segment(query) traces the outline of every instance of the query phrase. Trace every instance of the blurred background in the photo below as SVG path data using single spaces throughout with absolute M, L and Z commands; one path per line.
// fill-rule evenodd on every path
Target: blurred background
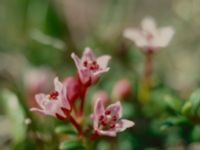
M 192 91 L 200 85 L 200 45 L 200 33 L 199 29 L 200 25 L 200 0 L 95 0 L 17 0 L 13 1 L 5 0 L 1 0 L 0 3 L 0 150 L 17 149 L 57 149 L 58 140 L 53 130 L 56 124 L 60 124 L 53 119 L 39 116 L 39 125 L 34 125 L 29 108 L 35 106 L 34 95 L 39 92 L 46 92 L 50 90 L 52 86 L 51 82 L 57 74 L 62 80 L 69 75 L 73 75 L 77 72 L 75 66 L 70 56 L 71 52 L 75 52 L 80 55 L 86 46 L 91 47 L 97 55 L 108 54 L 112 55 L 112 60 L 110 64 L 111 70 L 103 76 L 100 82 L 88 92 L 88 100 L 96 90 L 106 90 L 112 98 L 112 88 L 115 82 L 121 79 L 127 78 L 130 82 L 132 86 L 132 96 L 124 104 L 127 110 L 131 110 L 126 113 L 128 118 L 134 119 L 138 120 L 138 124 L 145 124 L 149 122 L 149 128 L 146 132 L 141 130 L 136 127 L 133 132 L 120 134 L 119 138 L 109 141 L 116 144 L 111 144 L 111 149 L 128 150 L 136 149 L 155 150 L 159 149 L 176 150 L 181 150 L 185 149 L 194 150 L 199 150 L 200 128 L 198 124 L 194 126 L 188 125 L 184 128 L 176 127 L 163 132 L 157 129 L 164 116 L 169 116 L 165 104 L 163 104 L 163 93 L 173 95 L 182 103 L 187 100 Z M 145 107 L 142 114 L 138 114 L 135 107 L 131 108 L 128 105 L 135 100 L 138 84 L 143 72 L 144 57 L 142 53 L 136 48 L 132 42 L 123 38 L 122 34 L 124 29 L 128 27 L 139 27 L 142 19 L 147 16 L 153 16 L 159 26 L 173 26 L 176 32 L 169 46 L 155 55 L 154 64 L 153 84 L 155 88 L 154 95 L 156 100 L 152 102 L 153 108 Z M 107 150 L 109 146 L 106 139 L 102 139 L 96 145 L 96 149 L 101 150 Z M 39 127 L 39 132 L 31 132 Z M 145 119 L 141 121 L 143 114 Z M 161 111 L 164 115 L 160 116 Z M 50 144 L 51 148 L 46 147 Z

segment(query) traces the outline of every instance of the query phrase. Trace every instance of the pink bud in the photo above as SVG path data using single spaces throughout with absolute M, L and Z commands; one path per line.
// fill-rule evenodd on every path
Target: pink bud
M 77 78 L 76 80 L 74 77 L 67 77 L 64 82 L 65 83 L 63 83 L 65 87 L 66 85 L 67 92 L 67 96 L 70 102 L 74 103 L 74 101 L 78 98 L 80 94 L 80 90 L 81 86 Z
M 108 98 L 107 92 L 106 92 L 102 90 L 100 91 L 98 91 L 93 95 L 92 102 L 93 107 L 94 105 L 95 104 L 97 99 L 101 99 L 104 105 L 107 105 L 109 101 L 109 96 Z
M 115 85 L 114 86 L 112 93 L 112 94 L 115 99 L 119 99 L 119 100 L 128 98 L 129 94 L 130 96 L 131 91 L 131 87 L 130 83 L 127 79 L 124 79 L 117 81 Z

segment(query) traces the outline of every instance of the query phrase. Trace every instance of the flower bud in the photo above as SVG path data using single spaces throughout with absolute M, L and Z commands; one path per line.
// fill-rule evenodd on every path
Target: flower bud
M 80 95 L 80 91 L 81 85 L 79 83 L 78 79 L 76 79 L 73 77 L 67 77 L 63 83 L 64 86 L 66 86 L 67 92 L 67 98 L 68 98 L 70 102 L 74 103 L 74 102 Z
M 104 105 L 107 105 L 109 102 L 109 98 L 107 94 L 107 92 L 106 92 L 102 90 L 100 91 L 98 91 L 93 95 L 92 102 L 93 107 L 97 99 L 101 99 Z
M 119 100 L 128 98 L 129 94 L 130 96 L 131 91 L 131 87 L 130 83 L 127 79 L 124 79 L 117 81 L 113 88 L 112 94 L 115 99 L 119 99 Z

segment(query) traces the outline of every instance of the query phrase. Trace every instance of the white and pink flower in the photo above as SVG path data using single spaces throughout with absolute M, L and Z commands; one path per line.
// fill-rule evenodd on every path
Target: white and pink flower
M 97 58 L 96 57 L 90 48 L 85 48 L 82 58 L 80 58 L 75 54 L 73 52 L 71 56 L 74 61 L 76 66 L 78 70 L 78 72 L 79 78 L 82 84 L 86 85 L 90 85 L 96 83 L 102 74 L 109 71 L 109 68 L 107 67 L 108 63 L 111 58 L 109 55 L 104 55 Z
M 42 113 L 46 115 L 49 115 L 57 118 L 62 120 L 66 118 L 67 118 L 68 115 L 71 109 L 71 108 L 70 104 L 66 95 L 67 95 L 67 88 L 59 81 L 57 77 L 54 80 L 54 82 L 55 90 L 48 94 L 41 93 L 36 95 L 35 97 L 36 101 L 40 108 L 31 108 L 31 111 L 34 111 Z
M 159 50 L 160 48 L 164 48 L 167 47 L 174 34 L 175 31 L 173 27 L 170 26 L 166 27 L 157 28 L 156 24 L 153 18 L 147 17 L 142 21 L 141 25 L 141 29 L 131 28 L 126 28 L 123 34 L 124 36 L 125 37 L 133 41 L 137 47 L 142 48 L 143 51 L 146 52 L 153 52 Z
M 93 127 L 95 134 L 99 135 L 112 136 L 112 137 L 117 135 L 116 134 L 119 132 L 125 131 L 124 130 L 133 126 L 134 126 L 134 122 L 125 119 L 121 119 L 122 115 L 122 107 L 120 102 L 117 102 L 108 106 L 106 109 L 104 108 L 103 101 L 100 99 L 98 99 L 95 104 L 94 108 L 94 112 L 91 116 L 91 117 L 93 121 Z

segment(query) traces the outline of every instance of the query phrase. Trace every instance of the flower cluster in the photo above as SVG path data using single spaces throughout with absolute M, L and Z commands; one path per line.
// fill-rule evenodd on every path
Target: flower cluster
M 54 80 L 54 85 L 55 89 L 48 94 L 40 93 L 35 96 L 36 101 L 40 108 L 31 108 L 31 111 L 35 111 L 38 112 L 55 117 L 61 120 L 69 119 L 72 124 L 76 128 L 80 135 L 85 134 L 81 127 L 81 123 L 74 118 L 81 118 L 85 117 L 84 114 L 84 108 L 85 96 L 88 88 L 96 83 L 99 79 L 103 73 L 109 71 L 108 63 L 111 58 L 109 55 L 105 55 L 98 57 L 96 57 L 90 48 L 86 48 L 83 53 L 82 58 L 80 58 L 74 53 L 71 54 L 71 56 L 74 61 L 78 71 L 78 77 L 68 77 L 62 82 L 60 82 L 57 76 Z M 97 135 L 116 136 L 116 133 L 124 131 L 125 129 L 133 126 L 134 124 L 132 121 L 121 119 L 122 115 L 122 107 L 119 101 L 114 104 L 112 104 L 105 109 L 103 105 L 103 99 L 97 96 L 94 104 L 93 103 L 94 111 L 91 116 L 93 123 L 93 128 L 94 130 L 92 135 Z M 80 99 L 80 108 L 77 108 L 76 102 Z

